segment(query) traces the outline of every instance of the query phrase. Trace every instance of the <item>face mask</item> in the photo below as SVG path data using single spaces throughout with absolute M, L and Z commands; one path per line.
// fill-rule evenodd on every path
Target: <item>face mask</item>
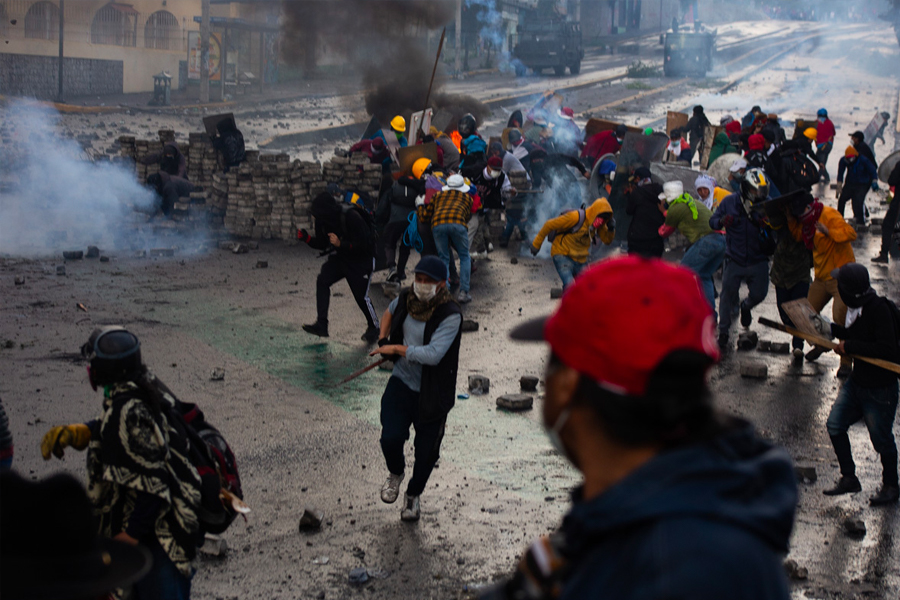
M 491 179 L 498 179 L 503 171 L 489 170 L 489 175 Z
M 848 163 L 853 164 L 856 160 L 857 157 L 851 156 L 844 157 Z
M 819 117 L 818 120 L 818 122 L 823 123 L 826 121 L 825 117 Z
M 730 182 L 730 186 L 734 192 L 739 192 L 740 190 L 740 182 L 734 179 L 733 178 Z
M 430 284 L 415 282 L 413 284 L 413 290 L 417 298 L 421 301 L 428 302 L 436 296 L 437 284 Z
M 512 152 L 513 152 L 515 148 L 514 144 L 511 143 L 507 145 L 507 151 Z
M 551 444 L 558 453 L 563 456 L 567 456 L 564 446 L 561 439 L 560 433 L 570 417 L 571 409 L 567 407 L 560 414 L 553 426 L 546 431 Z

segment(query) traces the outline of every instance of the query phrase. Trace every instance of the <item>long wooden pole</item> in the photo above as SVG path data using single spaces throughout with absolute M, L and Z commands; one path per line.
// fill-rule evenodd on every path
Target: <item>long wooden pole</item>
M 350 381 L 375 368 L 388 361 L 389 359 L 385 357 L 371 364 L 366 367 L 359 370 L 349 375 L 339 382 L 337 385 L 341 385 Z
M 808 334 L 797 329 L 768 319 L 761 316 L 757 321 L 762 325 L 782 331 L 803 339 L 814 345 L 824 347 L 834 351 L 839 344 L 818 336 Z M 846 354 L 852 358 L 863 361 L 887 370 L 900 374 L 900 364 L 893 363 L 882 359 L 860 356 L 858 355 Z
M 429 103 L 437 68 L 442 51 L 442 49 L 445 39 L 446 31 L 446 27 L 443 28 L 434 65 L 424 105 L 424 110 L 427 111 Z

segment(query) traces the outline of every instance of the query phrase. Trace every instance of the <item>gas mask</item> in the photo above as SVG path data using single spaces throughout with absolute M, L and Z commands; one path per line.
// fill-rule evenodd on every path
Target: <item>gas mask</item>
M 432 300 L 436 295 L 438 283 L 427 283 L 413 282 L 413 291 L 419 300 L 425 302 Z

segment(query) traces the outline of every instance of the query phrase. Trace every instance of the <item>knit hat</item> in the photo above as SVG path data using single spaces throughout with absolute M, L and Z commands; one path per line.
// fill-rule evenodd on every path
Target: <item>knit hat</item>
M 765 147 L 765 138 L 760 134 L 754 134 L 749 137 L 748 144 L 750 150 L 763 150 Z
M 739 121 L 733 120 L 725 125 L 726 132 L 730 134 L 739 134 L 741 131 L 741 125 Z
M 855 157 L 859 156 L 859 152 L 856 149 L 856 148 L 851 145 L 846 148 L 845 153 L 845 157 Z
M 374 150 L 379 152 L 385 149 L 385 144 L 384 139 L 380 137 L 377 137 L 372 140 L 371 147 Z

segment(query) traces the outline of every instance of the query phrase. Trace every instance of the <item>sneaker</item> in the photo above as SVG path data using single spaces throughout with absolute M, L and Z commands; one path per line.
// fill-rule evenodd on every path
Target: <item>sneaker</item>
M 833 496 L 859 492 L 862 488 L 858 478 L 854 476 L 842 476 L 834 487 L 823 491 L 823 495 Z
M 745 328 L 749 328 L 752 323 L 752 316 L 750 308 L 745 307 L 744 303 L 741 303 L 740 310 L 740 322 L 741 326 Z
M 792 351 L 793 358 L 798 361 L 802 361 L 804 356 L 804 353 L 802 348 L 794 348 Z
M 302 325 L 302 329 L 308 333 L 321 337 L 329 337 L 327 323 L 323 323 L 316 321 L 315 323 Z
M 721 353 L 725 353 L 729 348 L 729 336 L 727 332 L 721 332 L 718 337 L 718 345 Z
M 509 244 L 509 240 L 508 239 L 506 240 L 501 239 L 499 242 L 499 247 L 502 248 L 507 248 Z
M 494 251 L 494 247 L 492 243 L 489 242 L 487 245 L 487 252 L 489 253 Z
M 482 259 L 487 257 L 487 252 L 472 252 L 469 257 L 473 260 L 478 259 Z
M 850 364 L 842 363 L 839 368 L 836 374 L 836 377 L 841 378 L 847 378 L 852 372 L 852 365 Z
M 878 492 L 878 493 L 871 497 L 869 501 L 871 506 L 878 506 L 896 503 L 900 500 L 900 488 L 892 485 L 883 485 Z
M 889 264 L 889 259 L 888 255 L 882 254 L 880 254 L 870 260 L 872 263 L 885 264 Z
M 397 270 L 394 268 L 390 268 L 387 277 L 386 281 L 389 282 L 398 282 L 399 280 Z
M 374 343 L 378 341 L 380 334 L 380 330 L 375 327 L 368 327 L 364 334 L 361 337 L 362 340 L 370 343 Z
M 461 290 L 458 295 L 457 299 L 460 304 L 465 304 L 471 302 L 473 298 L 471 296 L 468 292 Z
M 404 271 L 400 271 L 397 276 L 397 278 L 400 282 L 404 281 L 407 277 L 405 271 L 404 269 Z
M 806 360 L 811 361 L 815 361 L 823 354 L 829 350 L 825 347 L 819 346 L 814 346 L 805 356 Z
M 405 506 L 401 512 L 401 520 L 409 522 L 414 522 L 419 520 L 420 516 L 420 496 L 413 496 L 405 495 Z
M 387 478 L 380 491 L 381 499 L 384 503 L 391 504 L 395 502 L 399 495 L 399 487 L 405 476 L 405 472 L 398 475 L 391 473 Z

